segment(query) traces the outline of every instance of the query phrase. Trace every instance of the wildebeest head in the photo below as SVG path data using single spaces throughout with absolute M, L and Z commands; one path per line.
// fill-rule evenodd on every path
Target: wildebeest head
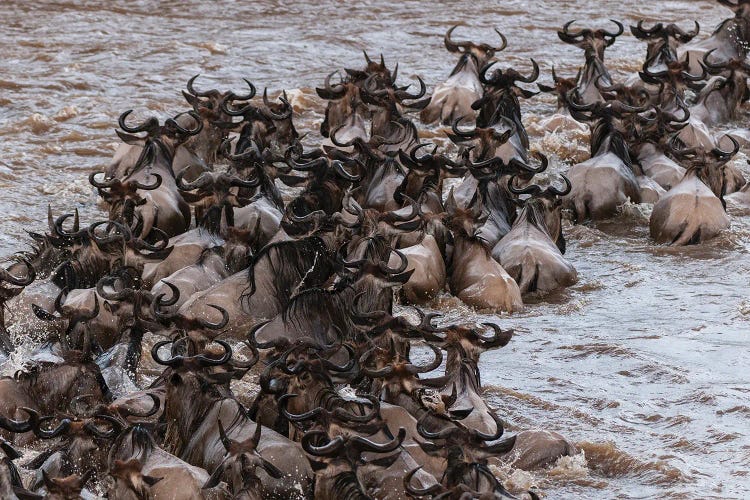
M 475 58 L 477 62 L 477 67 L 482 67 L 498 52 L 503 51 L 507 46 L 507 39 L 499 30 L 495 29 L 495 32 L 500 36 L 502 43 L 498 48 L 485 43 L 479 44 L 469 41 L 456 41 L 451 38 L 453 31 L 459 26 L 454 24 L 446 33 L 444 37 L 444 43 L 447 50 L 453 53 L 469 54 Z
M 739 143 L 730 135 L 723 136 L 729 139 L 733 146 L 732 151 L 725 151 L 718 147 L 708 150 L 702 146 L 686 148 L 679 146 L 680 140 L 675 136 L 670 144 L 672 156 L 688 168 L 685 176 L 694 175 L 701 179 L 721 201 L 726 210 L 726 204 L 724 198 L 727 188 L 727 179 L 725 175 L 726 164 L 739 152 Z
M 570 26 L 576 21 L 573 20 L 566 23 L 561 31 L 558 31 L 558 36 L 563 42 L 574 45 L 582 49 L 586 52 L 586 56 L 593 55 L 597 57 L 600 61 L 604 61 L 604 52 L 605 48 L 611 46 L 624 31 L 624 26 L 617 21 L 611 20 L 617 27 L 617 32 L 612 32 L 602 29 L 593 30 L 588 28 L 579 30 L 574 32 L 570 31 Z
M 31 416 L 32 430 L 37 438 L 44 439 L 52 439 L 63 436 L 63 442 L 54 448 L 62 453 L 62 471 L 70 473 L 76 470 L 84 470 L 92 467 L 96 469 L 103 468 L 106 462 L 106 456 L 111 442 L 123 428 L 122 423 L 117 419 L 104 414 L 83 418 L 66 415 L 59 419 L 55 416 L 49 416 L 41 417 L 37 412 L 30 409 L 25 409 Z M 43 455 L 35 459 L 30 463 L 30 468 L 38 468 L 47 457 Z M 58 420 L 53 426 L 48 425 Z
M 631 26 L 630 30 L 635 37 L 648 43 L 646 60 L 651 60 L 655 62 L 662 63 L 676 60 L 676 49 L 679 44 L 683 44 L 690 41 L 700 33 L 700 25 L 696 20 L 695 25 L 695 29 L 687 33 L 674 23 L 666 25 L 660 22 L 650 28 L 644 27 L 644 21 L 640 20 L 636 26 Z
M 86 483 L 94 474 L 94 469 L 88 469 L 82 476 L 78 474 L 73 474 L 63 478 L 57 478 L 49 477 L 44 469 L 42 472 L 44 484 L 48 492 L 46 498 L 52 500 L 75 500 L 81 498 L 80 495 Z
M 244 498 L 254 499 L 256 492 L 260 490 L 261 482 L 257 475 L 257 469 L 263 469 L 271 478 L 279 479 L 283 476 L 283 472 L 262 457 L 257 449 L 262 431 L 262 425 L 256 424 L 255 434 L 243 441 L 231 440 L 226 434 L 223 424 L 220 419 L 218 423 L 220 439 L 226 451 L 225 457 L 213 472 L 211 476 L 203 486 L 204 489 L 216 487 L 223 479 L 227 482 L 233 494 L 237 497 L 245 493 Z
M 142 464 L 137 458 L 133 458 L 127 461 L 115 460 L 110 468 L 109 472 L 114 481 L 110 486 L 108 493 L 108 498 L 115 500 L 155 500 L 152 492 L 150 488 L 164 478 L 142 474 Z
M 514 187 L 514 176 L 508 180 L 508 188 L 513 194 L 520 195 L 528 194 L 532 196 L 525 201 L 522 213 L 530 223 L 549 235 L 551 240 L 555 242 L 561 252 L 565 252 L 566 245 L 562 230 L 562 197 L 568 194 L 573 187 L 566 176 L 560 174 L 566 185 L 562 190 L 551 185 L 545 189 L 538 185 L 532 184 L 520 189 Z
M 558 101 L 558 108 L 562 108 L 567 106 L 567 94 L 576 87 L 582 73 L 582 67 L 578 72 L 574 78 L 564 78 L 557 75 L 553 64 L 552 68 L 553 86 L 537 83 L 538 88 L 543 92 L 556 94 Z

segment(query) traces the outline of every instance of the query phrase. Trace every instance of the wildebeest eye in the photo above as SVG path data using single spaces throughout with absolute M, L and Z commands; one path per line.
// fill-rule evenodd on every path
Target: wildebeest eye
M 182 379 L 180 375 L 176 373 L 172 375 L 170 379 L 170 383 L 173 385 L 181 385 L 182 383 Z

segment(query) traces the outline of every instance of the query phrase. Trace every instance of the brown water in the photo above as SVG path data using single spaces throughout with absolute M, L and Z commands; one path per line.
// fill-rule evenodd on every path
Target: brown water
M 456 60 L 442 46 L 442 35 L 452 23 L 463 22 L 455 37 L 497 43 L 491 28 L 496 25 L 508 36 L 510 47 L 498 56 L 502 62 L 527 70 L 529 56 L 539 60 L 547 84 L 552 62 L 562 75 L 572 76 L 582 60 L 582 51 L 560 43 L 554 31 L 569 19 L 611 28 L 608 17 L 630 24 L 639 19 L 687 22 L 696 18 L 708 33 L 730 12 L 711 1 L 518 1 L 428 2 L 375 0 L 355 3 L 325 2 L 170 2 L 140 1 L 123 4 L 104 1 L 0 1 L 3 40 L 0 73 L 0 255 L 7 255 L 25 246 L 24 229 L 43 229 L 47 202 L 58 212 L 78 207 L 89 221 L 101 214 L 86 174 L 107 164 L 116 143 L 116 117 L 131 107 L 141 116 L 154 111 L 163 118 L 186 108 L 178 92 L 191 75 L 204 73 L 195 86 L 242 89 L 241 76 L 272 90 L 293 89 L 299 131 L 311 131 L 310 142 L 315 142 L 323 106 L 312 91 L 334 67 L 362 65 L 361 48 L 377 56 L 382 50 L 389 65 L 399 61 L 401 80 L 420 74 L 431 87 L 446 77 Z M 671 249 L 654 246 L 648 237 L 648 206 L 627 206 L 622 217 L 595 226 L 568 227 L 569 258 L 579 270 L 580 284 L 562 293 L 528 305 L 526 313 L 499 319 L 519 332 L 507 348 L 483 355 L 481 369 L 488 397 L 514 430 L 535 427 L 558 431 L 580 444 L 583 453 L 542 472 L 496 471 L 518 490 L 535 485 L 550 498 L 747 498 L 750 494 L 750 371 L 747 334 L 749 324 L 750 222 L 734 215 L 730 232 L 699 248 Z M 627 33 L 606 53 L 606 63 L 619 77 L 638 69 L 646 48 Z M 587 146 L 585 141 L 532 133 L 532 147 L 564 157 Z M 554 112 L 552 99 L 541 96 L 522 104 L 529 125 Z M 451 319 L 476 317 L 455 299 L 447 298 L 438 305 Z

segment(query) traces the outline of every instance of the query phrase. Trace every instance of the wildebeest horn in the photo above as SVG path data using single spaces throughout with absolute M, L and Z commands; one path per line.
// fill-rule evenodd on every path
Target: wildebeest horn
M 82 236 L 87 233 L 86 229 L 81 230 L 79 227 L 80 223 L 77 208 L 73 214 L 70 213 L 62 215 L 55 220 L 54 225 L 55 233 L 62 238 L 77 238 Z M 65 231 L 63 227 L 65 221 L 71 217 L 75 218 L 71 232 Z
M 709 57 L 715 52 L 716 48 L 714 48 L 704 54 L 702 62 L 705 67 L 713 74 L 717 73 L 722 72 L 727 69 L 726 62 L 716 64 L 708 61 Z
M 130 133 L 138 133 L 144 131 L 151 135 L 159 130 L 159 123 L 157 117 L 151 117 L 141 124 L 132 128 L 125 123 L 126 118 L 134 111 L 131 109 L 121 114 L 118 119 L 118 126 L 124 131 Z
M 109 431 L 101 431 L 93 422 L 89 421 L 84 424 L 85 429 L 92 434 L 100 438 L 109 439 L 114 437 L 122 431 L 123 427 L 122 423 L 114 417 L 103 414 L 98 414 L 93 418 L 104 420 L 110 424 L 111 428 Z
M 467 139 L 473 139 L 476 135 L 476 128 L 471 131 L 463 131 L 458 129 L 458 126 L 462 120 L 467 117 L 458 117 L 452 124 L 452 130 L 455 135 L 459 137 Z
M 413 374 L 423 373 L 427 373 L 434 370 L 439 367 L 443 360 L 442 350 L 438 347 L 432 344 L 428 343 L 427 345 L 433 352 L 435 356 L 434 360 L 422 367 L 411 364 L 408 368 L 408 371 Z
M 316 92 L 321 98 L 326 99 L 336 99 L 341 97 L 345 94 L 346 90 L 346 86 L 342 84 L 337 84 L 331 87 L 330 81 L 331 77 L 339 71 L 337 70 L 327 75 L 324 81 L 324 88 L 316 88 Z
M 196 91 L 193 85 L 194 81 L 200 76 L 200 74 L 196 74 L 188 80 L 186 87 L 189 92 L 194 95 L 198 97 L 209 97 L 216 94 L 216 91 L 214 90 L 203 92 Z
M 274 113 L 270 108 L 271 104 L 268 100 L 267 93 L 267 88 L 264 88 L 263 101 L 266 107 L 261 112 L 267 119 L 272 120 L 279 121 L 289 119 L 292 115 L 293 109 L 291 105 L 287 99 L 282 96 L 278 97 L 278 98 L 284 105 L 285 112 L 278 114 Z
M 248 370 L 254 366 L 260 360 L 260 355 L 258 349 L 253 345 L 249 342 L 245 341 L 246 344 L 252 353 L 252 357 L 246 361 L 240 361 L 232 359 L 230 364 L 236 369 L 241 370 Z
M 13 276 L 9 271 L 3 268 L 0 268 L 0 282 L 7 282 L 16 286 L 26 286 L 32 283 L 36 277 L 36 271 L 30 262 L 25 258 L 21 258 L 22 261 L 27 269 L 26 278 Z
M 722 150 L 718 147 L 714 148 L 712 151 L 713 154 L 721 159 L 727 159 L 731 158 L 739 152 L 740 146 L 737 140 L 729 134 L 725 134 L 722 138 L 728 138 L 732 142 L 733 146 L 733 151 L 726 151 Z
M 664 28 L 664 24 L 660 22 L 655 24 L 652 28 L 648 29 L 643 26 L 644 20 L 639 20 L 636 26 L 631 26 L 630 29 L 632 33 L 636 38 L 643 39 L 647 39 L 651 38 L 655 35 L 660 35 Z
M 571 189 L 572 189 L 572 185 L 569 179 L 564 174 L 560 174 L 560 175 L 564 182 L 566 187 L 562 189 L 559 189 L 551 185 L 546 189 L 546 193 L 553 195 L 560 196 L 564 196 L 570 193 Z
M 438 484 L 434 484 L 425 488 L 417 489 L 411 483 L 412 478 L 418 471 L 422 469 L 422 465 L 417 467 L 405 475 L 403 481 L 406 492 L 411 496 L 415 498 L 430 497 L 434 497 L 444 491 L 443 485 Z
M 338 436 L 324 445 L 320 446 L 314 446 L 312 443 L 313 439 L 320 437 L 328 437 L 327 432 L 320 430 L 312 430 L 314 431 L 309 431 L 302 437 L 301 444 L 304 451 L 314 456 L 336 456 L 345 443 L 343 436 Z
M 376 443 L 366 438 L 359 436 L 354 436 L 350 438 L 350 443 L 356 448 L 363 451 L 369 451 L 379 453 L 387 453 L 396 450 L 402 443 L 406 436 L 406 428 L 400 427 L 397 437 L 386 443 Z
M 104 172 L 98 171 L 100 172 L 92 172 L 89 176 L 89 180 L 90 184 L 97 188 L 102 189 L 110 188 L 112 186 L 121 184 L 121 182 L 118 178 L 105 179 L 101 181 L 97 181 L 95 177 L 99 174 Z
M 223 308 L 217 305 L 211 304 L 207 304 L 207 307 L 210 307 L 218 311 L 222 314 L 222 319 L 218 322 L 214 323 L 210 322 L 203 318 L 199 318 L 198 322 L 201 327 L 214 330 L 219 330 L 223 328 L 228 324 L 229 320 L 229 315 L 227 311 Z M 231 350 L 230 355 L 231 357 Z
M 107 220 L 105 221 L 99 221 L 92 224 L 89 227 L 86 231 L 91 239 L 95 241 L 99 245 L 103 245 L 120 240 L 125 241 L 129 241 L 133 238 L 129 228 L 120 222 Z M 107 236 L 96 236 L 96 228 L 106 225 Z M 116 230 L 113 234 L 109 234 L 113 229 Z
M 405 271 L 408 266 L 408 259 L 405 254 L 404 254 L 397 249 L 391 249 L 391 251 L 397 255 L 401 259 L 401 264 L 396 268 L 390 268 L 386 262 L 380 262 L 379 267 L 382 272 L 386 274 L 395 275 L 399 274 Z
M 362 396 L 370 402 L 372 410 L 364 415 L 357 415 L 349 412 L 340 407 L 336 408 L 333 412 L 334 415 L 341 420 L 360 423 L 366 423 L 376 418 L 379 413 L 380 407 L 380 402 L 378 396 L 367 394 Z M 365 403 L 357 403 L 361 405 Z
M 132 417 L 140 418 L 144 418 L 152 416 L 156 414 L 160 408 L 161 405 L 160 398 L 156 395 L 150 392 L 145 394 L 152 399 L 153 403 L 151 409 L 144 413 L 138 413 L 124 407 L 120 407 L 117 411 L 125 418 Z
M 186 360 L 196 360 L 200 366 L 206 367 L 209 366 L 219 366 L 226 363 L 231 359 L 232 353 L 231 346 L 223 340 L 215 339 L 214 342 L 222 346 L 225 352 L 220 358 L 211 358 L 204 355 L 198 355 L 187 357 L 180 355 L 175 356 L 166 360 L 161 358 L 158 353 L 159 349 L 164 346 L 174 343 L 174 340 L 167 340 L 158 342 L 151 348 L 151 354 L 154 361 L 158 364 L 177 368 L 183 365 Z
M 493 434 L 486 434 L 482 432 L 475 429 L 470 430 L 470 433 L 476 438 L 485 441 L 493 441 L 498 439 L 504 434 L 503 424 L 501 420 L 494 411 L 489 411 L 490 415 L 496 424 L 496 432 Z
M 32 421 L 33 417 L 27 408 L 19 408 L 23 411 L 27 413 L 30 417 L 25 421 L 15 421 L 0 415 L 0 427 L 8 431 L 15 433 L 23 433 L 32 430 Z
M 565 43 L 574 44 L 579 42 L 578 38 L 583 38 L 587 34 L 591 32 L 589 29 L 582 29 L 575 33 L 570 32 L 570 26 L 577 21 L 572 20 L 566 23 L 565 23 L 562 30 L 557 32 L 560 39 Z
M 321 362 L 324 367 L 330 371 L 337 372 L 341 373 L 350 371 L 355 365 L 356 361 L 354 349 L 350 346 L 346 344 L 342 344 L 342 348 L 348 352 L 349 358 L 345 365 L 337 365 L 329 360 L 325 358 L 321 358 Z
M 333 160 L 330 165 L 334 170 L 337 174 L 346 180 L 354 182 L 361 180 L 361 175 L 352 174 L 347 171 L 344 167 L 344 163 L 340 160 Z M 360 164 L 358 160 L 356 164 Z
M 607 30 L 602 30 L 602 33 L 607 37 L 614 38 L 618 37 L 623 34 L 624 30 L 624 28 L 623 24 L 615 20 L 611 19 L 609 20 L 614 23 L 617 26 L 618 30 L 616 33 L 605 31 Z
M 299 396 L 296 394 L 285 394 L 279 398 L 277 403 L 284 417 L 291 422 L 299 422 L 316 418 L 324 411 L 321 407 L 318 407 L 301 414 L 293 414 L 288 411 L 287 406 L 287 401 L 290 399 Z
M 520 170 L 535 174 L 543 172 L 548 168 L 549 162 L 547 156 L 542 153 L 538 152 L 533 152 L 532 155 L 540 161 L 540 167 L 534 168 L 527 164 L 516 158 L 511 159 L 508 165 L 510 167 L 516 168 Z
M 515 80 L 525 83 L 531 83 L 535 82 L 538 78 L 540 73 L 539 67 L 536 61 L 531 57 L 532 67 L 532 73 L 527 77 L 523 77 L 519 75 Z
M 180 113 L 174 118 L 170 118 L 165 121 L 165 126 L 168 126 L 174 129 L 183 134 L 191 136 L 197 135 L 201 131 L 203 127 L 203 123 L 199 115 L 194 111 L 192 110 L 185 113 Z M 186 129 L 181 126 L 176 122 L 176 118 L 184 114 L 186 114 L 195 120 L 196 124 L 195 128 L 191 129 Z
M 328 159 L 324 157 L 313 159 L 307 162 L 298 162 L 292 155 L 294 151 L 294 147 L 292 146 L 285 151 L 285 161 L 293 169 L 301 171 L 313 170 L 328 166 Z M 333 133 L 331 133 L 331 137 L 333 137 Z
M 542 192 L 542 189 L 539 185 L 533 184 L 520 189 L 519 189 L 514 186 L 514 182 L 517 176 L 513 174 L 508 180 L 507 185 L 510 192 L 517 195 L 529 194 L 533 196 L 538 194 Z
M 502 41 L 502 45 L 499 47 L 492 47 L 493 52 L 500 52 L 504 50 L 507 46 L 508 45 L 506 37 L 496 28 L 494 28 L 494 30 L 500 37 Z
M 511 339 L 514 332 L 513 330 L 503 330 L 497 325 L 493 323 L 482 323 L 482 325 L 492 329 L 494 332 L 492 336 L 487 337 L 478 335 L 479 338 L 484 346 L 493 347 L 504 347 Z
M 680 28 L 676 26 L 672 34 L 672 36 L 678 40 L 683 43 L 687 43 L 695 37 L 700 33 L 700 25 L 698 21 L 694 21 L 694 31 L 686 32 Z
M 44 439 L 52 439 L 66 432 L 70 428 L 71 420 L 67 418 L 62 419 L 59 425 L 53 429 L 49 430 L 43 430 L 40 426 L 47 422 L 52 420 L 57 417 L 52 416 L 42 417 L 41 418 L 38 412 L 30 408 L 23 407 L 22 409 L 28 414 L 30 415 L 31 429 L 37 437 Z
M 396 91 L 394 94 L 397 97 L 402 100 L 409 99 L 420 99 L 425 95 L 426 91 L 426 86 L 424 82 L 421 78 L 422 77 L 416 76 L 420 86 L 420 90 L 415 94 L 409 94 L 405 89 Z
M 431 412 L 427 412 L 418 420 L 417 427 L 418 433 L 423 437 L 431 440 L 442 439 L 446 439 L 458 432 L 460 432 L 460 428 L 453 426 L 449 426 L 436 432 L 432 432 L 427 430 L 424 425 L 427 418 L 433 414 Z
M 453 31 L 459 26 L 455 25 L 449 28 L 444 37 L 444 42 L 446 49 L 450 52 L 460 52 L 459 48 L 465 48 L 469 47 L 473 44 L 467 41 L 459 42 L 452 40 L 451 36 Z
M 257 333 L 260 329 L 266 325 L 271 322 L 271 320 L 267 320 L 254 325 L 251 329 L 248 334 L 248 341 L 258 349 L 266 349 L 278 347 L 281 342 L 272 340 L 264 343 L 259 342 L 256 337 Z M 284 337 L 284 341 L 286 340 Z
M 158 308 L 163 307 L 171 306 L 176 304 L 179 300 L 180 296 L 180 291 L 178 287 L 165 279 L 163 279 L 160 281 L 169 288 L 171 292 L 171 298 L 165 300 L 166 293 L 162 293 L 155 297 L 154 301 L 152 303 L 154 308 L 158 310 Z
M 291 207 L 289 206 L 288 214 L 291 221 L 295 223 L 306 223 L 315 220 L 315 219 L 325 217 L 326 215 L 325 211 L 321 210 L 317 210 L 309 213 L 302 216 L 297 215 Z
M 256 94 L 256 88 L 248 79 L 244 78 L 243 79 L 246 83 L 250 89 L 249 93 L 246 95 L 239 95 L 233 94 L 234 99 L 239 100 L 249 100 L 253 98 Z
M 137 189 L 146 190 L 154 190 L 158 188 L 162 183 L 162 179 L 161 175 L 154 173 L 151 174 L 155 179 L 154 183 L 150 185 L 144 184 L 138 181 L 131 181 L 128 183 Z
M 187 182 L 184 180 L 184 176 L 188 171 L 188 169 L 184 169 L 177 175 L 176 180 L 177 187 L 181 190 L 186 191 L 190 191 L 209 187 L 214 184 L 214 179 L 210 172 L 204 172 L 192 182 Z

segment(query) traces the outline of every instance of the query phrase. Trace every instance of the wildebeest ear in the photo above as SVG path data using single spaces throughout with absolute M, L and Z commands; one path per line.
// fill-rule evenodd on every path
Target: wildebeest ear
M 454 196 L 454 189 L 452 186 L 445 203 L 445 209 L 449 216 L 454 216 L 456 212 L 457 208 L 457 203 Z
M 52 487 L 56 486 L 55 484 L 50 478 L 47 474 L 46 470 L 42 469 L 42 476 L 45 486 L 48 490 Z
M 218 485 L 221 481 L 222 476 L 224 472 L 225 466 L 225 462 L 221 462 L 215 469 L 210 477 L 202 487 L 202 489 L 207 489 L 212 488 Z
M 537 85 L 540 90 L 540 91 L 550 93 L 548 92 L 553 92 L 557 89 L 553 86 L 549 86 L 544 84 L 538 83 L 537 84 Z
M 284 474 L 283 472 L 271 463 L 264 459 L 261 459 L 262 466 L 265 471 L 272 477 L 276 479 L 280 479 Z
M 163 477 L 155 477 L 149 476 L 145 475 L 147 476 L 143 476 L 143 481 L 150 486 L 153 486 L 163 479 Z
M 13 460 L 17 460 L 15 459 L 21 458 L 22 455 L 16 450 L 7 442 L 4 439 L 0 438 L 0 446 L 8 459 Z
M 122 141 L 130 145 L 143 145 L 144 139 L 135 135 L 123 132 L 117 129 L 115 131 Z

